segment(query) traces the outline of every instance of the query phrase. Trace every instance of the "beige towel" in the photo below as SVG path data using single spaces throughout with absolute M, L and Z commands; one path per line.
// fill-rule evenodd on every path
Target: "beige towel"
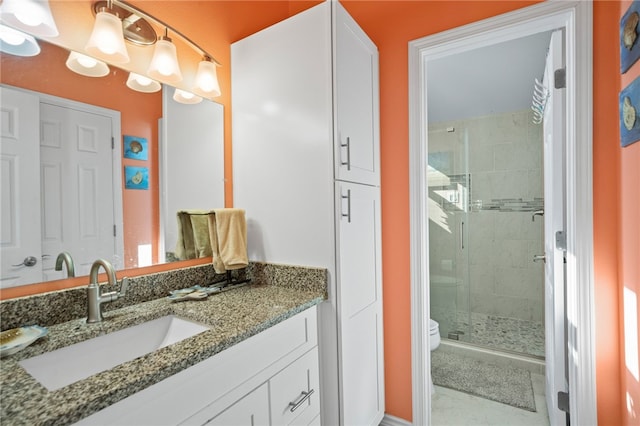
M 248 266 L 247 245 L 247 229 L 244 209 L 230 209 L 214 209 L 215 215 L 208 215 L 209 225 L 209 230 L 213 255 L 213 262 L 214 268 L 217 273 L 223 273 L 229 270 L 240 269 Z
M 213 211 L 199 210 L 182 210 L 177 212 L 178 228 L 178 234 L 175 252 L 176 257 L 181 260 L 199 258 L 212 256 L 212 247 L 209 234 L 209 216 L 213 216 Z

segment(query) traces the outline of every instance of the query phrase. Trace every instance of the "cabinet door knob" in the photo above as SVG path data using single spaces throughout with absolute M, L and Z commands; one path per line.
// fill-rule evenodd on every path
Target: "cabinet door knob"
M 304 391 L 301 392 L 301 396 L 299 400 L 296 403 L 296 401 L 288 403 L 291 408 L 290 407 L 290 412 L 293 412 L 299 408 L 305 401 L 309 399 L 314 392 L 314 389 L 310 389 L 308 392 Z
M 341 160 L 341 165 L 345 165 L 347 166 L 347 170 L 350 171 L 350 137 L 346 137 L 346 143 L 344 144 L 340 144 L 341 147 L 346 148 L 346 162 L 342 161 Z
M 351 221 L 351 193 L 350 189 L 348 190 L 347 191 L 347 195 L 341 195 L 341 198 L 347 200 L 347 213 L 341 213 L 341 216 L 347 218 L 347 222 L 350 223 Z

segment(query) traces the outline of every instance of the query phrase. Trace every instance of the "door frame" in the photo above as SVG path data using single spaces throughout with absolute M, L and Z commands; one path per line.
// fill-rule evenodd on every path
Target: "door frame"
M 409 42 L 409 120 L 411 265 L 412 370 L 413 424 L 430 424 L 431 404 L 431 391 L 427 377 L 430 371 L 429 326 L 430 311 L 429 300 L 429 242 L 427 197 L 427 89 L 426 84 L 427 60 L 465 51 L 548 30 L 564 28 L 566 33 L 567 103 L 566 197 L 567 221 L 567 315 L 569 323 L 568 337 L 570 410 L 573 424 L 597 424 L 595 370 L 595 342 L 593 256 L 592 143 L 592 32 L 593 12 L 591 2 L 573 1 L 549 1 Z

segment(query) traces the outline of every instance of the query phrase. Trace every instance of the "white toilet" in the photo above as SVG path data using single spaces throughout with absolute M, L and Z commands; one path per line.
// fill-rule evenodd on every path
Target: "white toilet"
M 439 347 L 441 339 L 439 331 L 439 323 L 430 318 L 430 350 L 433 351 Z M 435 393 L 435 388 L 432 381 L 431 372 L 429 372 L 429 377 L 431 389 L 432 394 Z

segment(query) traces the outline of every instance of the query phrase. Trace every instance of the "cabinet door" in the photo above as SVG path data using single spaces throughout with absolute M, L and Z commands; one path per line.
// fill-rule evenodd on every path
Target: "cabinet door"
M 336 118 L 335 157 L 336 179 L 379 186 L 380 177 L 379 168 L 379 104 L 378 55 L 377 48 L 339 3 L 335 2 L 335 43 L 334 47 L 335 57 L 335 110 Z
M 261 386 L 250 393 L 218 415 L 204 424 L 211 426 L 248 426 L 269 425 L 269 398 L 267 385 L 266 383 Z
M 319 373 L 317 348 L 316 347 L 280 372 L 269 381 L 272 421 L 272 425 L 308 425 L 317 417 L 320 411 Z
M 341 208 L 337 213 L 337 223 L 339 243 L 337 294 L 339 317 L 340 373 L 342 402 L 341 407 L 343 425 L 378 425 L 384 414 L 384 393 L 382 325 L 382 303 L 380 237 L 380 201 L 379 188 L 364 185 L 336 182 L 337 204 Z

